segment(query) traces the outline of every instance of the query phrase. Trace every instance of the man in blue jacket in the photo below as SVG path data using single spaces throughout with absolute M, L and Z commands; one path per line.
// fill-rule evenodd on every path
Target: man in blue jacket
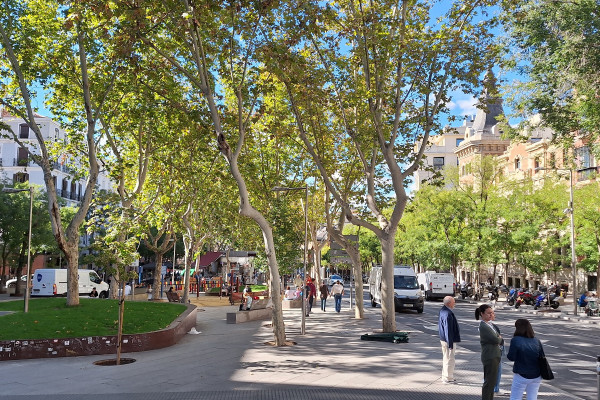
M 455 383 L 454 375 L 456 343 L 460 342 L 460 336 L 458 322 L 452 311 L 455 305 L 455 299 L 451 296 L 446 296 L 443 301 L 444 304 L 439 313 L 438 327 L 443 356 L 442 383 Z

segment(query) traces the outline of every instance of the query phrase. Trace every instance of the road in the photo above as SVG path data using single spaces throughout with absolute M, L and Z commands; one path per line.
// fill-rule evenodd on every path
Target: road
M 514 331 L 514 321 L 519 318 L 527 318 L 531 323 L 538 338 L 542 341 L 547 358 L 555 374 L 555 378 L 550 384 L 565 391 L 586 399 L 597 399 L 596 357 L 600 354 L 600 325 L 584 324 L 574 321 L 568 321 L 532 314 L 528 314 L 511 309 L 500 307 L 496 311 L 496 323 L 499 327 L 507 345 L 510 345 L 510 340 Z M 397 329 L 417 331 L 437 338 L 437 314 L 442 302 L 426 302 L 424 313 L 406 312 L 396 313 Z M 458 319 L 461 332 L 461 347 L 474 352 L 480 352 L 479 336 L 477 328 L 479 322 L 474 319 L 475 304 L 458 302 L 454 311 Z M 509 377 L 512 373 L 512 363 L 504 356 L 503 361 L 503 375 Z M 365 300 L 365 306 L 370 306 Z

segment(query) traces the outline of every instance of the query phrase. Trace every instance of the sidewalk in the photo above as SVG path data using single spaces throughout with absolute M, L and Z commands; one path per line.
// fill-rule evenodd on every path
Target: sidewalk
M 437 326 L 425 327 L 432 332 L 410 331 L 410 342 L 401 344 L 361 341 L 360 335 L 381 329 L 380 309 L 365 308 L 365 320 L 355 320 L 346 298 L 340 315 L 333 311 L 332 302 L 327 313 L 316 310 L 306 320 L 306 335 L 300 335 L 301 313 L 297 310 L 284 311 L 287 339 L 298 343 L 293 346 L 276 348 L 265 344 L 273 339 L 270 321 L 254 322 L 234 325 L 226 324 L 226 312 L 235 311 L 236 306 L 222 305 L 212 306 L 219 298 L 200 297 L 196 300 L 200 307 L 196 328 L 199 334 L 187 336 L 176 345 L 165 349 L 123 355 L 136 361 L 130 364 L 118 366 L 96 366 L 92 362 L 113 357 L 97 356 L 0 362 L 2 381 L 1 400 L 18 399 L 68 400 L 73 399 L 149 400 L 186 399 L 326 399 L 339 400 L 364 399 L 368 400 L 393 399 L 471 400 L 480 399 L 482 376 L 480 354 L 464 348 L 458 350 L 455 376 L 459 384 L 449 385 L 440 383 L 441 358 Z M 543 382 L 539 399 L 580 399 Z M 509 390 L 511 374 L 505 373 L 501 383 L 502 389 Z

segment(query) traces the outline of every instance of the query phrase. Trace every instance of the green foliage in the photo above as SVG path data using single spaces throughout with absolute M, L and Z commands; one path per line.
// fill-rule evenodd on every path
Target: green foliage
M 22 301 L 0 302 L 0 310 L 14 311 L 14 313 L 2 317 L 3 328 L 0 333 L 0 340 L 83 337 L 94 336 L 117 335 L 119 304 L 117 300 L 88 299 L 81 298 L 79 306 L 71 307 L 66 306 L 64 298 L 48 298 L 44 299 L 31 299 L 29 313 L 22 313 Z M 179 315 L 185 310 L 185 305 L 170 303 L 142 302 L 126 302 L 125 307 L 126 318 L 123 329 L 123 334 L 129 334 L 155 331 L 165 328 Z
M 526 76 L 526 81 L 513 87 L 514 97 L 513 106 L 520 117 L 527 117 L 518 130 L 529 124 L 528 117 L 536 113 L 540 113 L 542 125 L 552 128 L 557 136 L 567 145 L 572 144 L 576 132 L 588 137 L 593 144 L 599 136 L 600 116 L 600 100 L 597 75 L 600 68 L 600 50 L 597 45 L 600 40 L 600 19 L 597 0 L 558 1 L 548 0 L 521 0 L 504 2 L 506 28 L 510 35 L 508 51 L 511 56 L 509 64 Z
M 298 208 L 298 201 L 294 201 L 293 192 L 283 192 L 272 201 L 272 207 L 269 212 L 268 217 L 272 223 L 275 246 L 279 267 L 279 272 L 287 274 L 294 273 L 302 264 L 302 247 L 304 244 L 304 215 L 301 207 Z

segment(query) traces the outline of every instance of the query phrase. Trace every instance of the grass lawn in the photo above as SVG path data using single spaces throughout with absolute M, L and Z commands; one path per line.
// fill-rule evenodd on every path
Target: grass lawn
M 29 313 L 23 313 L 23 301 L 0 302 L 0 311 L 15 311 L 14 314 L 0 316 L 0 340 L 24 339 L 59 338 L 116 335 L 118 320 L 118 300 L 80 298 L 80 306 L 66 307 L 66 298 L 40 298 L 29 300 Z M 123 334 L 129 334 L 147 332 L 158 330 L 165 328 L 179 315 L 186 309 L 185 305 L 172 303 L 139 302 L 125 301 Z

